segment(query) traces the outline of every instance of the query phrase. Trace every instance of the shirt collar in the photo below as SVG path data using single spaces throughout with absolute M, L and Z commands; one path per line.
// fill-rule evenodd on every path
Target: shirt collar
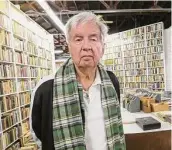
M 101 84 L 101 80 L 99 70 L 97 67 L 96 76 L 94 81 L 92 85 L 92 86 Z

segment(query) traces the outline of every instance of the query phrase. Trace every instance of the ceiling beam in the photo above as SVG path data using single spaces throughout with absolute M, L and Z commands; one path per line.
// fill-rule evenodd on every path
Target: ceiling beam
M 62 2 L 63 1 L 55 1 L 55 3 L 60 3 L 60 4 L 62 8 L 62 10 L 65 10 L 67 8 L 64 8 L 64 6 Z
M 77 5 L 75 1 L 76 0 L 73 0 L 74 4 L 76 8 L 76 10 L 78 10 Z
M 105 7 L 106 9 L 110 9 L 110 6 L 103 0 L 99 0 Z
M 114 1 L 110 0 L 110 7 L 113 8 L 113 2 Z
M 50 6 L 55 10 L 57 11 L 61 11 L 62 9 L 62 8 L 58 6 L 55 2 L 51 1 L 47 1 Z
M 32 4 L 30 3 L 26 0 L 26 1 L 31 8 L 38 13 L 39 13 L 39 11 L 33 4 L 32 2 Z M 42 16 L 40 15 L 41 18 L 48 24 L 50 24 L 49 21 Z
M 66 0 L 64 0 L 63 3 L 64 8 L 67 10 L 68 8 L 67 9 L 67 4 Z
M 169 8 L 164 8 L 160 9 L 156 8 L 158 9 L 121 9 L 113 10 L 115 9 L 109 10 L 89 10 L 92 12 L 96 14 L 98 13 L 99 14 L 114 14 L 123 15 L 123 14 L 125 15 L 129 13 L 136 13 L 136 15 L 143 15 L 145 13 L 170 13 L 171 11 L 171 9 Z M 81 11 L 74 11 L 64 10 L 66 11 L 57 12 L 53 12 L 57 15 L 67 15 L 72 14 L 70 15 L 78 14 L 80 12 L 84 12 L 80 10 Z M 32 13 L 34 14 L 28 14 L 29 16 L 40 15 L 45 16 L 48 14 L 44 13 L 40 13 L 36 12 L 39 14 Z
M 116 0 L 114 5 L 114 9 L 117 9 L 117 7 L 120 1 Z
M 28 5 L 30 4 L 31 5 L 32 5 L 36 2 L 34 1 L 30 2 L 29 3 L 29 4 L 27 2 L 22 4 L 20 4 L 20 7 L 24 12 L 30 10 Z

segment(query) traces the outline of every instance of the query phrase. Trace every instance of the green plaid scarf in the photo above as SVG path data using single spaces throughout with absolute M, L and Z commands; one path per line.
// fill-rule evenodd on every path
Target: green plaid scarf
M 85 138 L 85 131 L 84 124 L 82 116 L 81 109 L 83 101 L 83 95 L 82 90 L 79 90 L 78 86 L 78 82 L 76 78 L 76 73 L 74 65 L 71 59 L 67 59 L 69 60 L 57 71 L 54 81 L 53 106 L 53 128 L 54 146 L 56 150 L 86 150 L 85 141 L 84 136 Z M 119 104 L 116 92 L 107 73 L 100 64 L 98 67 L 100 74 L 102 84 L 101 89 L 101 101 L 104 114 L 107 142 L 107 150 L 125 150 L 125 143 L 122 123 Z

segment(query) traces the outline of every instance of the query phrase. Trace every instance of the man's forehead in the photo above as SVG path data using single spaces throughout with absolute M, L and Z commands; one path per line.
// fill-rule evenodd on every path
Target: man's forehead
M 80 23 L 76 25 L 74 25 L 72 26 L 70 31 L 73 32 L 92 32 L 99 33 L 100 31 L 100 29 L 98 25 L 94 22 L 89 21 L 87 22 Z
M 87 30 L 89 29 L 85 30 L 84 27 L 82 30 L 74 29 L 70 31 L 70 35 L 75 36 L 100 36 L 100 30 L 98 29 L 91 29 Z
M 76 33 L 70 34 L 74 37 L 78 37 L 87 36 L 91 36 L 89 37 L 94 36 L 99 36 L 100 34 L 101 33 L 97 33 L 91 32 L 93 33 L 85 33 L 87 34 L 80 33 Z

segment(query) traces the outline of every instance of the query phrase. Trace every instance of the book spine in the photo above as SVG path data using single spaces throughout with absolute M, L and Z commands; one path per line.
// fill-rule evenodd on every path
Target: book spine
M 16 85 L 14 80 L 3 80 L 5 81 L 0 81 L 0 87 L 1 91 L 0 89 L 0 95 L 13 93 L 16 92 Z
M 30 77 L 29 71 L 28 67 L 18 66 L 16 66 L 17 72 L 17 76 L 20 77 Z
M 13 56 L 12 58 L 13 55 L 13 51 L 12 53 L 11 49 L 3 47 L 0 45 L 0 61 L 11 62 L 13 62 Z
M 8 95 L 10 96 L 6 96 L 2 98 L 2 103 L 1 107 L 2 105 L 1 110 L 2 113 L 7 111 L 10 110 L 11 110 L 18 107 L 19 105 L 18 101 L 18 97 L 15 95 Z
M 30 93 L 28 92 L 24 92 L 26 93 L 20 93 L 19 96 L 20 105 L 24 105 L 30 103 Z
M 5 148 L 10 144 L 16 140 L 17 140 L 19 136 L 18 135 L 18 127 L 15 127 L 10 130 L 8 130 L 8 131 L 3 133 L 3 137 L 4 145 Z
M 18 83 L 18 91 L 23 91 L 30 90 L 30 85 L 29 80 L 19 80 Z
M 14 125 L 19 122 L 19 114 L 18 110 L 14 111 L 10 112 L 12 113 L 7 113 L 3 115 L 1 119 L 2 121 L 2 129 L 4 130 Z
M 25 118 L 29 117 L 30 109 L 30 107 L 24 107 L 20 109 L 22 110 L 21 111 L 22 119 L 27 119 Z

